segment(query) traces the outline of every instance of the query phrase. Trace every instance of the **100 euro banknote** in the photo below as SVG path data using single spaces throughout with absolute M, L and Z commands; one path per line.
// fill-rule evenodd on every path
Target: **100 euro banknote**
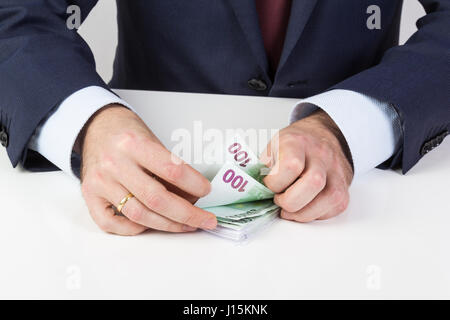
M 279 212 L 279 208 L 273 202 L 274 193 L 263 184 L 263 178 L 270 170 L 259 162 L 255 154 L 248 148 L 243 139 L 237 136 L 227 142 L 225 151 L 226 155 L 226 162 L 217 172 L 211 182 L 211 192 L 206 196 L 198 200 L 195 205 L 208 211 L 213 213 L 217 216 L 219 228 L 214 232 L 220 235 L 227 235 L 227 237 L 241 238 L 240 231 L 248 231 L 255 228 L 264 223 L 273 219 Z
M 259 200 L 271 199 L 274 195 L 272 191 L 232 163 L 226 163 L 219 171 L 211 182 L 211 192 L 206 196 L 197 201 L 196 206 L 202 208 L 215 207 L 225 205 L 248 202 Z

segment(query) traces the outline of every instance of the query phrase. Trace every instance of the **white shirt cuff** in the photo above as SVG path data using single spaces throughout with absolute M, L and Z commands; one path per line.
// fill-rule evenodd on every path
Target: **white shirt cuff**
M 91 86 L 82 89 L 74 93 L 64 100 L 42 125 L 37 128 L 27 147 L 38 152 L 47 159 L 62 170 L 74 177 L 76 177 L 72 169 L 71 161 L 74 144 L 80 132 L 85 124 L 95 112 L 107 105 L 115 103 L 120 104 L 132 109 L 127 103 L 109 91 L 101 87 L 95 86 Z
M 374 168 L 390 158 L 394 153 L 401 138 L 401 125 L 399 117 L 395 110 L 390 104 L 359 93 L 347 90 L 335 89 L 308 98 L 303 100 L 295 106 L 291 114 L 290 119 L 291 123 L 306 117 L 319 108 L 323 110 L 332 118 L 339 128 L 347 141 L 353 160 L 355 175 L 361 174 Z

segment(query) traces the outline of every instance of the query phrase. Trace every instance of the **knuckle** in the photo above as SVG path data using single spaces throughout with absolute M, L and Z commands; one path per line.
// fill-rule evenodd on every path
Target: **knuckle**
M 312 186 L 317 189 L 323 189 L 326 183 L 326 178 L 324 173 L 320 172 L 316 172 L 312 174 L 311 181 Z
M 295 204 L 295 201 L 292 201 L 286 194 L 282 194 L 284 195 L 278 197 L 276 196 L 277 201 L 276 199 L 277 205 L 278 205 L 283 209 L 288 212 L 295 212 L 298 210 Z
M 99 188 L 99 180 L 91 178 L 91 176 L 90 176 L 82 182 L 81 187 L 81 191 L 84 198 L 91 196 L 97 192 Z
M 296 135 L 296 136 L 292 138 L 295 139 L 296 144 L 305 145 L 309 143 L 307 142 L 309 142 L 307 137 L 303 135 Z
M 97 182 L 103 181 L 104 179 L 104 175 L 102 171 L 98 170 L 94 170 L 92 174 L 92 178 L 91 179 Z
M 276 181 L 276 176 L 272 175 L 273 176 L 267 176 L 263 181 L 267 188 L 269 189 L 273 192 L 277 194 L 283 191 L 283 189 Z
M 117 147 L 122 151 L 128 151 L 132 148 L 135 147 L 137 141 L 137 137 L 135 133 L 130 131 L 126 131 L 122 133 L 118 136 L 117 143 Z
M 84 187 L 87 195 L 91 195 L 97 193 L 101 190 L 102 190 L 106 180 L 103 174 L 99 171 L 94 171 L 84 183 L 85 185 Z
M 99 187 L 99 186 L 105 182 L 105 173 L 100 170 L 93 170 L 91 174 L 87 176 L 86 183 L 90 188 L 92 192 L 93 191 Z
M 317 147 L 317 151 L 318 157 L 322 159 L 323 160 L 328 161 L 332 158 L 333 154 L 332 150 L 328 144 L 329 143 L 322 143 Z
M 171 182 L 175 182 L 179 181 L 183 174 L 184 169 L 182 165 L 176 164 L 169 164 L 165 166 L 166 178 Z
M 159 191 L 154 191 L 149 193 L 149 194 L 145 196 L 145 203 L 147 207 L 153 210 L 158 212 L 165 209 L 167 205 L 167 203 L 164 195 L 163 192 Z
M 304 163 L 298 158 L 293 157 L 286 161 L 286 170 L 293 172 L 300 173 L 304 168 Z
M 100 170 L 97 170 L 96 174 L 97 174 L 101 173 L 99 171 L 109 172 L 113 172 L 115 171 L 117 166 L 117 162 L 114 157 L 109 154 L 103 154 L 101 157 L 100 166 Z
M 289 133 L 285 133 L 280 139 L 282 143 L 298 145 L 299 144 L 306 144 L 308 143 L 307 138 L 306 136 L 299 134 Z
M 347 191 L 342 189 L 343 188 L 335 188 L 335 189 L 331 191 L 331 195 L 330 200 L 331 204 L 335 210 L 339 213 L 343 212 L 348 207 L 349 201 L 349 195 Z
M 196 215 L 193 213 L 189 213 L 181 219 L 181 223 L 187 225 L 192 226 L 196 226 L 198 225 L 197 220 L 198 220 Z
M 124 212 L 129 219 L 135 222 L 138 222 L 142 220 L 144 214 L 143 210 L 137 207 L 133 206 L 129 206 L 128 209 L 126 206 Z
M 306 136 L 302 135 L 297 135 L 295 138 L 295 143 L 296 145 L 305 146 L 310 144 L 311 142 L 310 138 Z

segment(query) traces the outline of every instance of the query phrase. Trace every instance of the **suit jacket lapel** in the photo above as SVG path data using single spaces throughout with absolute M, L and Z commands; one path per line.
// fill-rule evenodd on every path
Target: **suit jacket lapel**
M 266 74 L 268 73 L 268 62 L 260 29 L 259 24 L 258 16 L 254 0 L 228 0 L 233 9 L 237 19 L 245 36 L 253 54 L 259 64 Z
M 278 70 L 280 70 L 286 62 L 299 39 L 302 33 L 317 2 L 317 0 L 292 0 L 291 12 L 290 17 L 283 48 L 278 67 Z

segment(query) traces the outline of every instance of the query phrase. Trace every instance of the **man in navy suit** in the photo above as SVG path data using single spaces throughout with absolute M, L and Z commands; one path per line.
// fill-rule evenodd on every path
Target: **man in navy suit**
M 97 1 L 93 0 L 0 0 L 0 139 L 14 166 L 20 163 L 29 170 L 38 171 L 59 169 L 81 176 L 83 194 L 93 219 L 105 231 L 124 235 L 137 234 L 149 228 L 175 232 L 193 231 L 197 228 L 215 228 L 216 220 L 212 214 L 195 207 L 189 202 L 190 196 L 201 197 L 209 192 L 209 182 L 187 164 L 174 164 L 169 153 L 126 102 L 110 92 L 109 87 L 135 89 L 199 92 L 301 98 L 291 115 L 291 125 L 281 131 L 277 161 L 269 151 L 260 159 L 269 166 L 278 165 L 279 170 L 265 179 L 266 185 L 276 193 L 275 202 L 282 206 L 282 218 L 302 222 L 330 218 L 345 210 L 349 200 L 348 187 L 354 175 L 378 166 L 385 168 L 401 167 L 405 173 L 423 156 L 441 143 L 450 130 L 450 0 L 421 0 L 427 14 L 418 21 L 418 30 L 404 46 L 397 46 L 402 1 L 386 0 L 190 0 L 117 0 L 119 35 L 113 77 L 108 87 L 95 71 L 94 59 L 88 47 L 75 30 L 68 27 L 68 13 L 79 11 L 83 20 Z M 116 215 L 112 204 L 127 217 Z

